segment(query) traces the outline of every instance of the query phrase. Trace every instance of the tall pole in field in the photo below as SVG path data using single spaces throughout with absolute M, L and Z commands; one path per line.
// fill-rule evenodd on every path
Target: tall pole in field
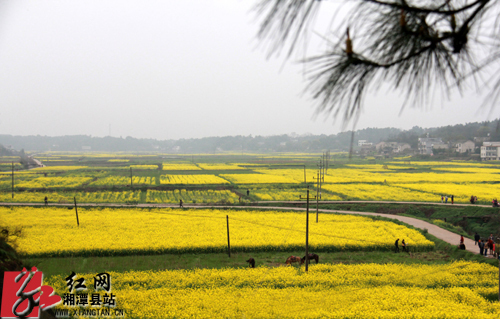
M 308 246 L 309 228 L 309 187 L 307 190 L 307 195 L 306 214 L 306 252 L 305 250 L 306 256 L 305 271 L 308 272 L 309 257 L 308 250 Z
M 228 215 L 226 215 L 227 227 L 227 231 L 228 247 L 228 256 L 231 257 L 230 248 L 230 241 L 229 230 L 229 226 Z
M 76 215 L 77 223 L 78 227 L 79 225 L 79 221 L 77 209 L 76 197 L 74 197 L 74 203 Z
M 318 223 L 318 215 L 319 199 L 319 186 L 318 188 L 319 184 L 319 172 L 318 170 L 317 177 L 317 193 L 316 198 L 317 202 L 316 209 L 316 223 Z
M 130 173 L 131 187 L 133 187 L 133 178 L 132 171 L 132 167 L 130 167 Z
M 14 162 L 12 162 L 12 198 L 14 198 Z

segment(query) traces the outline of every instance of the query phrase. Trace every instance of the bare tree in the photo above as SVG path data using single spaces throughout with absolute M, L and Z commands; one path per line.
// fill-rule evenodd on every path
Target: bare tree
M 493 83 L 487 101 L 495 101 L 500 95 L 500 72 L 496 72 L 497 78 L 489 78 L 490 73 L 485 70 L 498 67 L 497 61 L 500 57 L 500 9 L 500 1 L 490 0 L 341 0 L 341 4 L 351 6 L 350 12 L 342 22 L 334 24 L 337 31 L 340 27 L 343 35 L 332 39 L 328 34 L 323 38 L 333 45 L 321 55 L 306 58 L 303 62 L 308 63 L 309 81 L 308 89 L 319 103 L 316 112 L 332 115 L 336 118 L 341 115 L 345 124 L 352 120 L 356 121 L 363 106 L 363 98 L 368 89 L 378 89 L 381 83 L 389 83 L 392 87 L 405 93 L 408 101 L 415 106 L 423 106 L 433 90 L 438 89 L 447 94 L 465 89 L 472 84 L 477 89 L 485 84 Z M 254 7 L 262 19 L 258 36 L 261 41 L 269 44 L 267 52 L 271 55 L 286 50 L 288 58 L 301 47 L 300 42 L 306 41 L 313 31 L 311 27 L 323 1 L 317 0 L 262 0 Z

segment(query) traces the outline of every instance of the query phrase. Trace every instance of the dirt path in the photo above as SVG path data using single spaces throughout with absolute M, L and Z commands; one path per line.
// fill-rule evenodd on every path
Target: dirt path
M 459 245 L 460 235 L 454 233 L 427 222 L 415 218 L 389 214 L 383 214 L 367 212 L 347 211 L 324 209 L 319 209 L 319 212 L 328 213 L 335 213 L 359 215 L 374 216 L 379 216 L 397 220 L 413 226 L 420 229 L 427 229 L 428 233 L 452 245 Z M 305 211 L 307 208 L 293 207 L 287 207 L 255 206 L 231 206 L 209 205 L 193 205 L 185 204 L 183 208 L 191 208 L 195 209 L 212 208 L 244 209 L 281 210 Z M 178 208 L 179 204 L 140 204 L 134 205 L 114 204 L 98 203 L 100 204 L 88 203 L 79 203 L 77 207 L 117 207 L 132 208 L 136 207 L 141 208 L 153 207 Z M 479 254 L 479 248 L 472 239 L 465 238 L 465 245 L 467 250 L 473 253 Z M 0 206 L 32 206 L 43 207 L 44 203 L 0 203 Z M 51 207 L 72 207 L 74 204 L 50 204 Z M 362 202 L 365 203 L 376 203 L 374 202 Z M 294 202 L 285 202 L 289 204 Z M 380 204 L 385 202 L 376 202 Z M 399 202 L 404 203 L 408 204 L 408 202 Z M 305 202 L 299 202 L 303 204 Z

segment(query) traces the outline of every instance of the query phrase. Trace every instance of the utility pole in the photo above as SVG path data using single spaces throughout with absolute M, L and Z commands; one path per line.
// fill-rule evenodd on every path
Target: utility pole
M 227 226 L 227 230 L 228 246 L 228 256 L 231 257 L 230 248 L 230 243 L 229 228 L 229 224 L 228 215 L 226 215 Z
M 317 178 L 317 193 L 316 198 L 317 202 L 316 209 L 316 223 L 318 223 L 318 217 L 319 201 L 319 186 L 318 188 L 319 184 L 319 171 L 318 169 Z
M 319 179 L 318 177 L 319 185 L 319 199 L 321 199 L 321 192 L 322 180 L 324 180 L 324 177 L 322 177 L 323 167 L 323 163 L 320 159 L 320 163 L 318 168 L 319 174 Z
M 79 221 L 77 209 L 76 197 L 74 197 L 74 203 L 76 215 L 77 223 L 78 227 L 79 225 Z
M 307 190 L 307 196 L 306 215 L 306 249 L 305 254 L 306 252 L 306 258 L 305 271 L 308 272 L 309 256 L 308 251 L 308 247 L 309 229 L 309 187 Z
M 309 257 L 308 241 L 309 235 L 309 198 L 310 200 L 309 193 L 309 186 L 307 186 L 306 208 L 306 260 L 305 269 L 306 273 L 308 271 Z M 302 197 L 300 194 L 299 198 L 302 199 Z
M 14 162 L 12 162 L 12 198 L 14 198 Z
M 131 187 L 133 187 L 133 178 L 132 171 L 132 167 L 130 167 L 130 173 Z

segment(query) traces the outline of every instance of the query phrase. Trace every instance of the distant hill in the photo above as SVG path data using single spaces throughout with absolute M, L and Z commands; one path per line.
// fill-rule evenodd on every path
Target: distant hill
M 416 126 L 409 130 L 402 130 L 394 128 L 370 128 L 345 132 L 329 135 L 310 135 L 240 136 L 211 137 L 192 139 L 181 139 L 177 140 L 169 139 L 162 140 L 150 139 L 138 139 L 129 136 L 125 138 L 109 137 L 95 137 L 84 135 L 50 137 L 51 136 L 22 136 L 0 135 L 0 144 L 11 145 L 13 149 L 23 149 L 29 151 L 80 151 L 84 150 L 99 151 L 161 152 L 170 153 L 213 153 L 230 151 L 235 152 L 320 152 L 325 150 L 340 151 L 349 151 L 352 137 L 355 147 L 358 140 L 365 140 L 374 144 L 384 141 L 394 141 L 408 143 L 415 149 L 419 137 L 440 137 L 446 142 L 457 142 L 463 140 L 489 136 L 492 141 L 500 141 L 500 135 L 497 129 L 499 119 L 489 122 L 480 122 L 426 129 Z M 0 150 L 6 150 L 3 146 Z

